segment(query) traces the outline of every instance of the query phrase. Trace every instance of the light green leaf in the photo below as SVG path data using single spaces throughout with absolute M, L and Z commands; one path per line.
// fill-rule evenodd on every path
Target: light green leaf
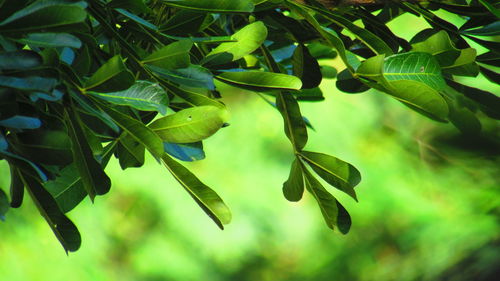
M 149 125 L 149 128 L 153 130 L 164 142 L 181 143 L 190 143 L 202 140 L 212 135 L 222 127 L 224 126 L 228 118 L 228 112 L 223 108 L 212 106 L 199 106 L 197 107 L 187 108 L 171 115 L 158 119 Z
M 168 5 L 180 8 L 187 9 L 203 11 L 212 12 L 227 13 L 231 13 L 252 12 L 254 8 L 254 3 L 250 0 L 240 0 L 236 1 L 232 0 L 163 0 L 162 2 Z
M 134 76 L 131 71 L 127 69 L 122 59 L 118 54 L 109 60 L 104 64 L 86 81 L 85 86 L 85 90 L 91 90 L 97 92 L 112 92 L 124 90 L 132 86 L 135 80 Z
M 356 200 L 357 200 L 356 194 L 354 188 L 361 180 L 361 176 L 358 170 L 350 164 L 335 157 L 326 154 L 306 151 L 302 151 L 300 155 L 320 177 L 333 186 L 346 193 Z
M 216 65 L 238 60 L 258 49 L 265 40 L 267 36 L 267 29 L 263 22 L 257 21 L 244 27 L 230 37 L 237 42 L 227 42 L 221 44 L 210 52 L 201 62 L 204 65 Z
M 188 170 L 180 164 L 175 161 L 165 153 L 162 158 L 164 164 L 171 173 L 209 217 L 222 229 L 224 224 L 228 224 L 231 220 L 231 212 L 220 197 L 210 188 L 204 184 L 194 175 Z
M 133 86 L 123 91 L 107 93 L 99 93 L 90 91 L 86 93 L 92 95 L 111 103 L 118 105 L 122 105 L 129 106 L 142 111 L 157 111 L 164 115 L 165 115 L 169 101 L 168 94 L 160 85 L 146 81 L 137 81 Z
M 301 80 L 297 77 L 285 74 L 257 71 L 244 71 L 242 72 L 224 72 L 214 78 L 216 78 L 221 81 L 228 84 L 245 89 L 260 92 L 272 90 L 300 90 L 302 86 Z
M 82 44 L 80 40 L 76 36 L 66 33 L 30 33 L 24 38 L 15 40 L 20 43 L 29 45 L 34 46 L 46 48 L 55 47 L 63 47 L 80 48 Z
M 302 198 L 304 190 L 304 180 L 301 166 L 297 157 L 293 162 L 291 168 L 288 180 L 283 184 L 283 193 L 286 199 L 294 202 L 298 201 Z
M 189 52 L 193 45 L 192 40 L 180 40 L 165 46 L 143 59 L 142 63 L 153 65 L 163 68 L 168 69 L 188 68 L 190 64 Z

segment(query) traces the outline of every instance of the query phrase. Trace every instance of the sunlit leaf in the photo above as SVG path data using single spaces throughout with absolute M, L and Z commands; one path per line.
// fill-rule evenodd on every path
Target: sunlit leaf
M 122 58 L 118 55 L 109 60 L 104 64 L 86 81 L 85 86 L 86 90 L 91 90 L 95 92 L 112 92 L 124 90 L 128 88 L 133 85 L 135 79 L 132 73 L 127 68 L 123 62 Z
M 285 74 L 257 71 L 245 71 L 241 72 L 225 72 L 215 77 L 219 80 L 225 83 L 238 87 L 259 92 L 273 90 L 299 90 L 302 86 L 301 80 L 297 77 Z

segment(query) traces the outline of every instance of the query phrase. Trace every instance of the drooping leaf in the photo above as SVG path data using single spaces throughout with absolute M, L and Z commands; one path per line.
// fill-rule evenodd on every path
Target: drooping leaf
M 85 86 L 86 90 L 91 90 L 95 92 L 114 92 L 124 90 L 128 88 L 133 85 L 135 79 L 133 74 L 127 68 L 123 62 L 123 60 L 118 54 L 110 59 L 104 64 L 86 81 Z
M 267 29 L 263 22 L 257 21 L 244 27 L 232 35 L 231 38 L 237 42 L 227 42 L 221 44 L 210 52 L 206 56 L 202 61 L 202 64 L 207 65 L 217 65 L 240 59 L 258 49 L 267 37 Z
M 9 201 L 5 192 L 0 188 L 0 219 L 1 221 L 5 221 L 5 216 L 8 211 L 9 211 L 10 207 Z
M 214 78 L 216 78 L 221 81 L 228 84 L 245 89 L 260 92 L 272 90 L 298 90 L 302 88 L 302 83 L 300 79 L 294 76 L 278 73 L 255 71 L 245 71 L 241 72 L 224 72 Z
M 210 188 L 204 184 L 189 171 L 166 154 L 163 154 L 162 160 L 167 168 L 174 177 L 184 188 L 209 217 L 222 229 L 224 224 L 228 224 L 231 220 L 231 212 L 220 197 Z
M 361 180 L 361 176 L 358 170 L 350 164 L 335 157 L 326 154 L 306 151 L 302 151 L 300 155 L 311 167 L 319 176 L 334 187 L 346 193 L 356 200 L 357 200 L 356 194 L 354 188 Z
M 120 137 L 119 142 L 117 149 L 117 156 L 119 160 L 120 165 L 123 170 L 130 167 L 140 167 L 144 164 L 145 158 L 145 146 L 141 144 L 134 139 L 128 134 L 125 134 Z
M 122 91 L 106 93 L 102 93 L 89 91 L 87 93 L 114 104 L 119 105 L 123 105 L 132 107 L 138 110 L 147 111 L 158 111 L 165 116 L 169 100 L 167 93 L 159 84 L 141 80 L 135 82 L 134 85 L 127 89 Z
M 304 176 L 305 186 L 309 193 L 313 195 L 319 206 L 324 219 L 326 223 L 329 228 L 334 229 L 338 221 L 337 217 L 339 213 L 337 204 L 337 200 L 331 195 L 311 173 L 304 169 Z
M 339 230 L 342 234 L 347 234 L 349 231 L 351 227 L 352 223 L 351 218 L 349 214 L 345 208 L 337 201 L 337 207 L 338 211 L 337 220 L 337 226 Z
M 202 141 L 199 142 L 191 143 L 174 143 L 164 142 L 164 148 L 165 152 L 174 157 L 180 160 L 189 162 L 201 160 L 205 158 Z
M 294 147 L 294 150 L 301 151 L 307 142 L 308 138 L 306 125 L 304 120 L 301 114 L 299 105 L 295 98 L 291 94 L 283 93 L 279 93 L 276 98 L 276 105 L 282 116 L 284 120 L 284 130 L 286 135 L 289 139 Z
M 301 79 L 303 89 L 309 89 L 317 87 L 321 83 L 322 79 L 322 73 L 319 65 L 317 61 L 309 52 L 308 48 L 300 43 L 299 46 L 295 50 L 293 54 L 292 60 L 293 70 L 293 74 Z
M 304 179 L 302 169 L 302 167 L 298 161 L 301 161 L 296 158 L 293 162 L 290 171 L 289 177 L 287 181 L 283 185 L 283 193 L 286 199 L 293 202 L 299 201 L 302 198 L 304 190 Z
M 223 108 L 211 106 L 198 106 L 196 107 L 188 108 L 162 118 L 158 119 L 149 125 L 149 128 L 153 130 L 164 142 L 183 143 L 191 143 L 200 141 L 212 135 L 222 127 L 224 126 L 228 118 L 228 112 Z
M 10 183 L 10 195 L 11 199 L 10 206 L 13 208 L 17 208 L 21 206 L 22 204 L 23 199 L 24 195 L 24 185 L 20 177 L 16 167 L 13 166 L 15 165 L 9 165 L 11 182 Z
M 83 183 L 78 170 L 75 164 L 66 166 L 64 169 L 62 169 L 58 177 L 43 184 L 43 186 L 52 196 L 63 213 L 67 213 L 76 207 L 87 195 L 87 193 L 83 185 Z
M 20 175 L 29 194 L 41 214 L 45 219 L 60 242 L 66 251 L 74 252 L 74 251 L 78 250 L 81 244 L 81 237 L 78 230 L 71 220 L 68 219 L 60 210 L 56 202 L 49 192 L 45 190 L 41 184 L 35 179 L 28 175 L 22 174 Z
M 65 119 L 71 141 L 71 148 L 73 156 L 73 160 L 80 175 L 83 185 L 92 201 L 96 195 L 102 195 L 107 193 L 110 189 L 111 185 L 111 181 L 95 158 L 84 131 L 83 124 L 77 114 L 74 110 L 69 110 L 65 112 Z
M 182 41 L 177 41 L 161 48 L 143 59 L 142 62 L 148 64 L 152 65 L 157 66 L 164 69 L 173 69 L 186 68 L 190 66 L 190 61 L 189 52 L 193 45 L 192 40 L 180 40 Z
M 202 11 L 212 12 L 227 13 L 231 13 L 252 12 L 254 8 L 254 3 L 250 0 L 241 0 L 237 1 L 229 0 L 163 0 L 162 2 L 168 5 L 181 8 Z

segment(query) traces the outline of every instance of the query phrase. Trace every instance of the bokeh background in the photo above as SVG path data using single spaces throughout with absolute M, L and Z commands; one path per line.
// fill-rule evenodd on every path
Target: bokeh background
M 480 138 L 464 138 L 450 125 L 433 122 L 409 110 L 401 104 L 380 93 L 372 92 L 356 95 L 346 95 L 335 89 L 334 80 L 325 80 L 322 86 L 326 98 L 324 102 L 303 104 L 302 111 L 316 129 L 310 133 L 307 149 L 332 154 L 355 165 L 362 172 L 363 180 L 357 188 L 359 203 L 333 189 L 329 188 L 351 213 L 353 225 L 348 236 L 326 228 L 315 200 L 307 194 L 300 203 L 290 203 L 283 198 L 281 188 L 288 175 L 292 157 L 291 147 L 283 132 L 282 119 L 278 112 L 253 93 L 228 88 L 223 91 L 224 99 L 232 114 L 231 125 L 204 142 L 207 160 L 185 164 L 206 183 L 217 191 L 233 211 L 233 222 L 221 232 L 161 165 L 150 158 L 143 168 L 121 171 L 115 160 L 106 168 L 113 182 L 112 191 L 91 204 L 88 199 L 68 214 L 82 232 L 83 243 L 80 250 L 67 256 L 28 197 L 20 209 L 8 212 L 6 222 L 0 222 L 0 280 L 21 281 L 97 280 L 146 281 L 175 280 L 326 280 L 496 280 L 500 276 L 499 195 L 500 178 L 498 142 L 498 123 L 482 123 L 486 133 Z M 405 16 L 391 23 L 391 28 L 408 39 L 427 24 L 411 16 Z M 9 187 L 8 169 L 5 162 L 0 162 L 0 188 Z M 500 88 L 476 78 L 474 84 L 500 94 Z M 323 62 L 342 70 L 339 60 Z

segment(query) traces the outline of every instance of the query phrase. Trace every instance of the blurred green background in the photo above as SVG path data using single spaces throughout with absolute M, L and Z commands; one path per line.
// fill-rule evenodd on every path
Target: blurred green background
M 334 155 L 353 164 L 362 172 L 363 180 L 357 188 L 359 203 L 329 187 L 350 213 L 354 222 L 350 232 L 345 236 L 327 229 L 314 199 L 307 194 L 300 203 L 288 203 L 282 196 L 281 186 L 288 176 L 289 167 L 293 159 L 290 145 L 284 134 L 281 115 L 255 94 L 232 89 L 225 90 L 224 99 L 232 113 L 231 124 L 205 142 L 207 160 L 185 164 L 206 183 L 217 191 L 233 211 L 233 222 L 221 232 L 162 166 L 150 158 L 144 168 L 121 171 L 116 161 L 112 161 L 107 170 L 113 182 L 112 191 L 91 204 L 88 199 L 69 214 L 82 233 L 83 243 L 80 251 L 67 255 L 28 197 L 20 209 L 8 213 L 6 222 L 0 223 L 0 280 L 22 281 L 97 280 L 319 280 L 493 280 L 500 275 L 499 178 L 498 152 L 488 139 L 463 139 L 450 124 L 438 124 L 412 112 L 399 103 L 380 93 L 370 92 L 359 95 L 346 95 L 336 90 L 333 80 L 326 80 L 322 85 L 327 100 L 319 103 L 304 103 L 302 109 L 317 131 L 310 131 L 308 149 Z M 0 187 L 6 188 L 9 182 L 7 165 L 0 161 Z M 495 132 L 498 123 L 484 124 L 486 131 Z M 408 18 L 402 18 L 391 25 L 407 24 Z M 337 60 L 327 63 L 339 67 Z

